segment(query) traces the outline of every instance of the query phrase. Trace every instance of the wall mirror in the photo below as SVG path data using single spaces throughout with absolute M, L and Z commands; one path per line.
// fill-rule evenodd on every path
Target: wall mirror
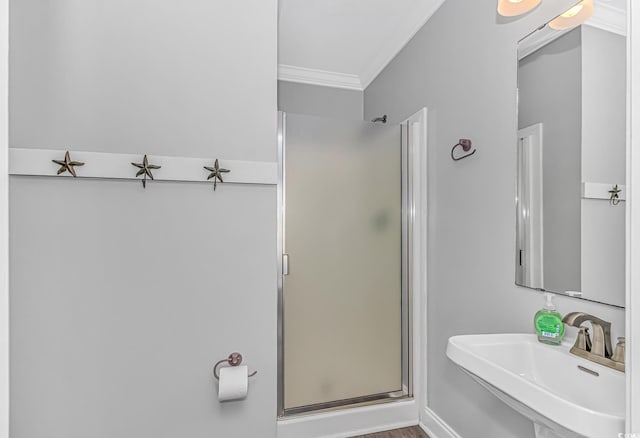
M 556 30 L 544 25 L 518 43 L 518 77 L 517 206 L 515 266 L 517 285 L 564 294 L 620 307 L 624 307 L 625 287 L 625 250 L 626 64 L 625 10 L 598 2 L 593 17 L 582 25 L 570 29 Z M 618 16 L 610 14 L 612 9 L 617 9 Z

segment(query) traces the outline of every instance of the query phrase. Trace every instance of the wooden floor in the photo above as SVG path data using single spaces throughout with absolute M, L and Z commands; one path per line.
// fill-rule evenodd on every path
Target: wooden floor
M 418 426 L 393 430 L 391 431 L 369 434 L 353 438 L 429 438 L 427 434 Z

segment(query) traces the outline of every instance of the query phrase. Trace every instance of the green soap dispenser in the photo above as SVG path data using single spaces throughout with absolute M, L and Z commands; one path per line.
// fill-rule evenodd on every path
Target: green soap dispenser
M 559 345 L 563 338 L 565 329 L 561 314 L 557 311 L 553 301 L 554 294 L 549 293 L 545 293 L 546 301 L 544 307 L 535 314 L 534 321 L 534 325 L 538 336 L 538 340 L 543 343 L 555 345 Z

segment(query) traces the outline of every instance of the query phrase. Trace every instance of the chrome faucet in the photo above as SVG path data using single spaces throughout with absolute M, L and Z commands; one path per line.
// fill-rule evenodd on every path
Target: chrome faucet
M 581 357 L 623 372 L 625 367 L 624 362 L 620 354 L 614 355 L 611 342 L 611 323 L 586 313 L 580 312 L 572 312 L 563 317 L 563 323 L 580 329 L 578 336 L 575 343 L 570 352 Z M 593 339 L 590 339 L 588 329 L 581 326 L 585 322 L 590 322 L 593 329 Z M 621 346 L 624 347 L 624 340 Z

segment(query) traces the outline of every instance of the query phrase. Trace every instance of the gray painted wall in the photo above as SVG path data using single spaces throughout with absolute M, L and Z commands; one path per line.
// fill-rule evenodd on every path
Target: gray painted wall
M 544 232 L 543 239 L 544 275 L 543 288 L 554 291 L 581 291 L 581 161 L 582 89 L 581 32 L 579 28 L 562 36 L 521 60 L 518 70 L 519 107 L 517 128 L 521 129 L 537 123 L 543 123 L 543 212 Z
M 278 81 L 278 109 L 286 112 L 354 120 L 363 120 L 363 91 L 358 91 L 282 81 Z
M 624 37 L 588 26 L 582 26 L 582 93 L 583 97 L 582 144 L 582 181 L 611 184 L 624 184 L 626 176 L 626 42 Z M 589 298 L 625 306 L 625 202 L 613 207 L 605 200 L 582 199 L 582 277 L 583 291 Z
M 94 0 L 11 0 L 10 5 L 10 110 L 10 147 L 73 148 L 90 151 L 103 151 L 208 157 L 214 152 L 227 159 L 275 161 L 277 46 L 277 4 L 276 0 L 240 2 L 123 0 L 104 2 Z
M 10 197 L 11 341 L 11 437 L 16 438 L 154 437 L 159 438 L 233 436 L 275 437 L 276 389 L 276 190 L 274 186 L 220 185 L 215 193 L 209 185 L 151 182 L 145 192 L 139 182 L 12 177 Z M 87 0 L 17 0 L 11 2 L 10 138 L 12 147 L 34 147 L 189 156 L 218 156 L 224 159 L 274 161 L 276 156 L 277 1 L 258 0 L 231 2 L 156 0 L 117 0 L 108 2 Z M 242 352 L 249 368 L 258 370 L 246 401 L 218 404 L 212 365 L 235 350 Z
M 454 366 L 445 356 L 446 341 L 450 336 L 463 333 L 532 332 L 533 314 L 543 306 L 543 300 L 539 293 L 514 286 L 516 143 L 516 95 L 517 73 L 516 42 L 572 4 L 573 0 L 543 3 L 534 11 L 522 17 L 508 19 L 496 16 L 494 0 L 448 0 L 365 91 L 365 120 L 381 113 L 389 114 L 391 122 L 398 123 L 426 105 L 429 110 L 429 229 L 428 370 L 428 405 L 463 437 L 532 438 L 532 424 L 491 395 Z M 563 313 L 576 310 L 589 312 L 613 322 L 614 336 L 622 335 L 624 327 L 624 311 L 571 298 L 557 297 L 558 310 Z M 451 148 L 459 138 L 471 138 L 478 151 L 473 157 L 454 163 L 449 156 Z

